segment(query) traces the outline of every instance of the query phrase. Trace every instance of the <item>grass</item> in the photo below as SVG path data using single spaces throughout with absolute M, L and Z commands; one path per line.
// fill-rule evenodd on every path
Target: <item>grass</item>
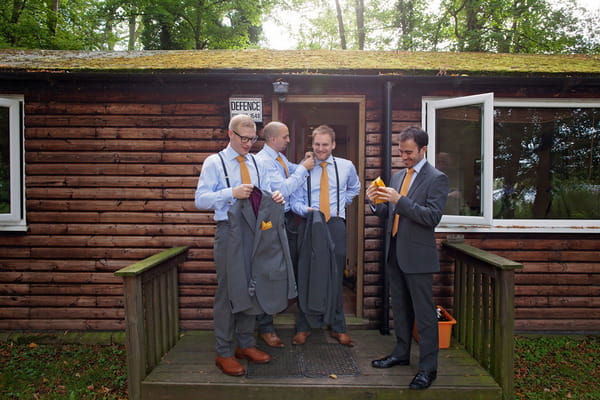
M 127 399 L 126 366 L 126 353 L 123 345 L 107 345 L 43 344 L 2 341 L 0 345 L 0 400 L 22 399 L 47 400 L 83 400 L 92 399 L 115 400 Z M 600 336 L 569 336 L 541 335 L 539 336 L 515 336 L 515 396 L 516 400 L 600 399 Z
M 38 400 L 45 399 L 52 400 L 65 399 L 70 400 L 101 399 L 112 400 L 127 399 L 126 362 L 126 353 L 124 345 L 119 345 L 37 344 L 33 342 L 26 344 L 10 342 L 0 342 L 0 399 L 31 399 Z
M 515 398 L 520 399 L 536 400 L 575 399 L 579 400 L 592 399 L 600 399 L 600 336 L 564 336 L 545 335 L 541 336 L 516 336 L 515 341 Z

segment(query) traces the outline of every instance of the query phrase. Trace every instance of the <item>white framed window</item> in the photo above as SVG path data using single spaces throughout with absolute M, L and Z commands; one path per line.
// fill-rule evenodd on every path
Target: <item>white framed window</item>
M 576 99 L 493 99 L 492 141 L 486 128 L 485 107 L 480 120 L 475 109 L 465 106 L 467 99 L 475 100 L 477 95 L 459 98 L 445 99 L 423 98 L 423 122 L 430 135 L 429 160 L 449 175 L 451 189 L 445 214 L 439 226 L 439 231 L 564 232 L 600 232 L 600 100 Z M 482 126 L 482 144 L 475 142 L 477 126 Z M 481 166 L 473 162 L 479 149 L 482 149 Z M 473 194 L 481 194 L 480 202 Z M 476 184 L 481 175 L 480 189 Z M 467 167 L 473 164 L 472 171 Z
M 24 102 L 23 96 L 5 95 L 0 95 L 0 231 L 26 231 L 25 209 L 24 162 L 23 128 Z

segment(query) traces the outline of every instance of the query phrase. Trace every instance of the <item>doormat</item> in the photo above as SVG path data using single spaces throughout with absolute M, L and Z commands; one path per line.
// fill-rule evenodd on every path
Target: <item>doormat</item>
M 266 364 L 260 364 L 248 363 L 246 378 L 291 378 L 296 377 L 303 378 L 321 378 L 333 375 L 340 376 L 360 376 L 360 371 L 352 355 L 350 348 L 337 343 L 326 343 L 324 336 L 321 332 L 313 332 L 304 345 L 291 345 L 291 334 L 287 335 L 283 332 L 277 332 L 287 346 L 283 348 L 276 348 L 268 347 L 259 339 L 256 347 L 272 356 L 272 360 Z

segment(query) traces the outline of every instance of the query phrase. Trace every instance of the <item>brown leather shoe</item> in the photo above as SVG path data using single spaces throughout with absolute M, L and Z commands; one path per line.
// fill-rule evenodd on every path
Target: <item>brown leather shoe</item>
M 243 349 L 237 348 L 235 352 L 235 357 L 239 359 L 247 359 L 251 362 L 261 364 L 267 363 L 271 360 L 271 356 L 268 354 L 259 350 L 254 347 L 251 347 Z
M 311 332 L 310 331 L 307 331 L 303 332 L 297 332 L 294 336 L 292 340 L 292 344 L 297 345 L 303 345 L 311 334 Z
M 336 339 L 341 344 L 347 346 L 352 347 L 354 344 L 349 335 L 345 333 L 330 332 L 330 336 Z
M 245 374 L 246 372 L 242 365 L 232 356 L 230 357 L 225 357 L 217 356 L 215 363 L 218 368 L 224 373 L 228 375 L 235 376 L 240 376 Z
M 284 343 L 281 340 L 276 333 L 272 332 L 268 332 L 270 333 L 264 333 L 260 335 L 262 339 L 267 345 L 272 347 L 281 348 L 285 347 Z

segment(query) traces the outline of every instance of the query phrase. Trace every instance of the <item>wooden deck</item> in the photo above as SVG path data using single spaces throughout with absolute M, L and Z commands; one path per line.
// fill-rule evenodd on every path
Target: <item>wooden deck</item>
M 221 373 L 215 366 L 214 338 L 212 331 L 197 331 L 184 334 L 177 343 L 145 379 L 142 384 L 141 397 L 145 400 L 174 400 L 202 398 L 211 399 L 245 399 L 276 400 L 339 399 L 347 400 L 358 399 L 426 399 L 433 400 L 502 399 L 502 390 L 494 380 L 467 352 L 456 346 L 440 350 L 438 378 L 428 390 L 418 391 L 408 389 L 408 385 L 416 372 L 418 356 L 418 345 L 413 346 L 410 366 L 398 366 L 384 370 L 372 368 L 370 364 L 372 359 L 384 356 L 393 348 L 394 336 L 383 336 L 376 330 L 352 330 L 348 332 L 356 343 L 351 352 L 361 375 L 315 378 L 298 377 L 288 378 L 231 377 Z M 326 342 L 336 343 L 324 331 L 314 330 L 306 345 L 323 335 Z M 280 332 L 282 337 L 291 337 L 291 332 Z M 273 348 L 272 352 L 282 351 Z

